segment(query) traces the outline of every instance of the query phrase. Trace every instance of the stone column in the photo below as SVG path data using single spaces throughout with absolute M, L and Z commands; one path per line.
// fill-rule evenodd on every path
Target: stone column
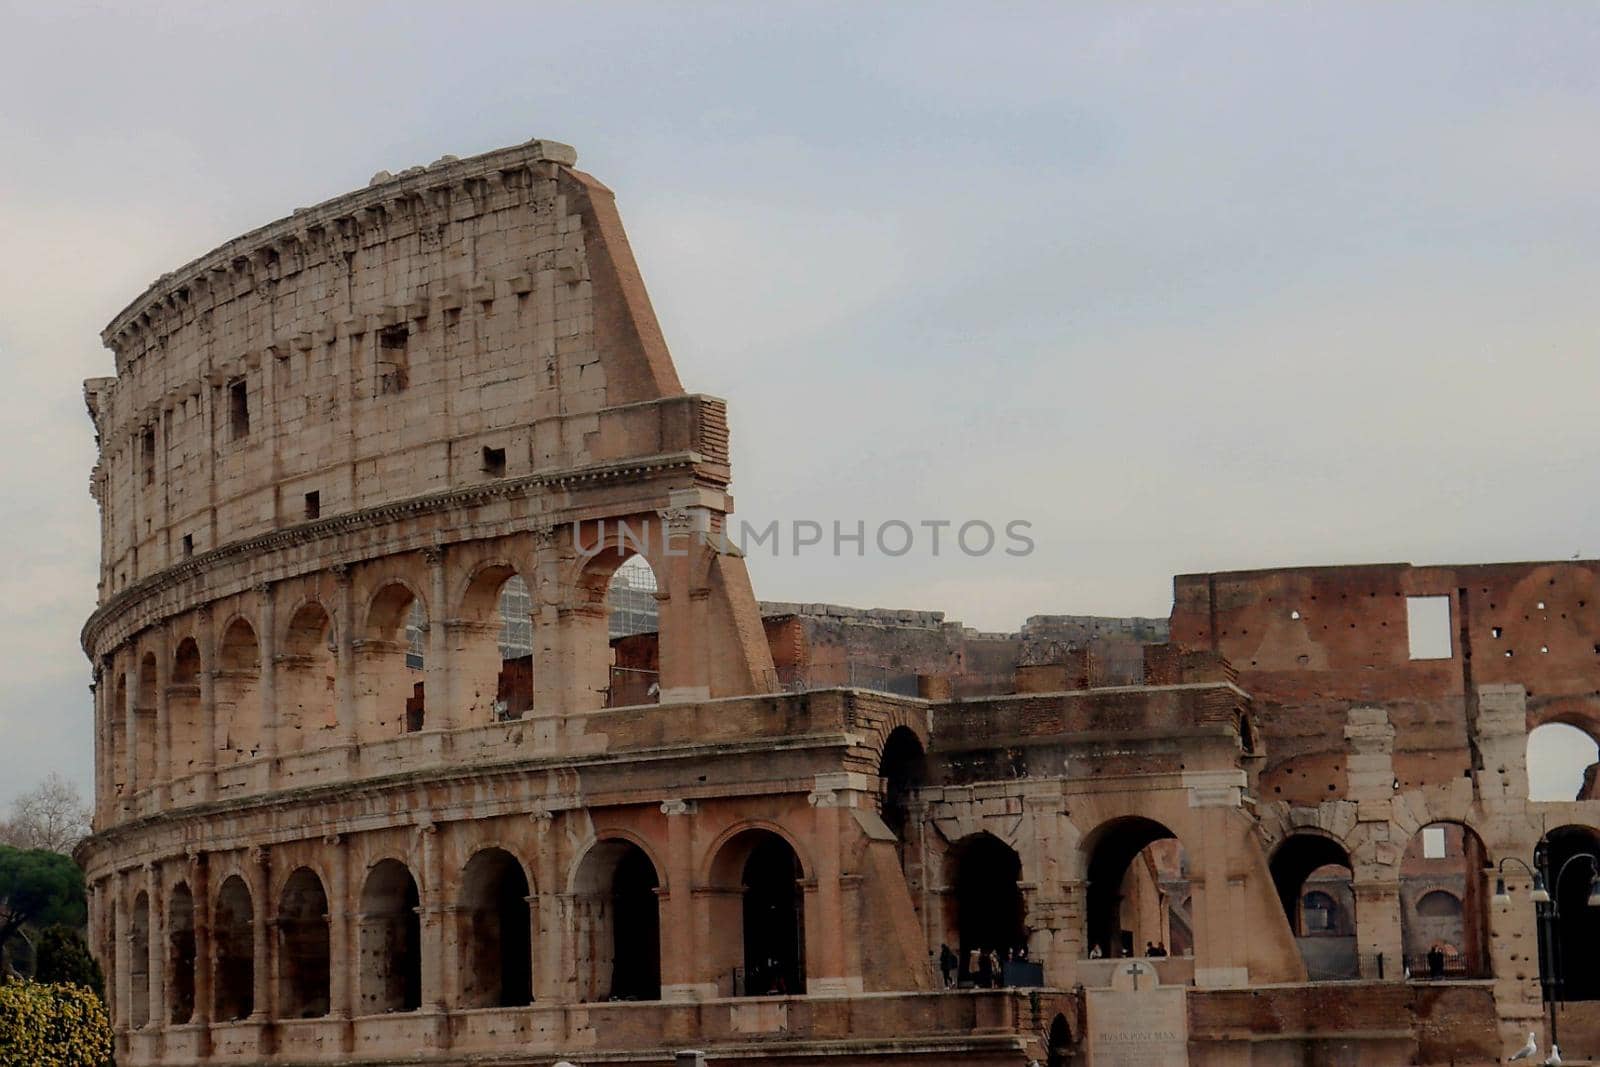
M 433 1049 L 446 1050 L 452 1044 L 447 1013 L 445 963 L 448 895 L 443 873 L 443 846 L 438 826 L 424 813 L 420 826 L 423 876 L 419 892 L 421 971 L 421 1002 L 419 1013 L 424 1018 L 421 1030 L 423 1043 Z
M 421 824 L 423 867 L 423 883 L 421 890 L 422 1009 L 427 1012 L 442 1012 L 445 1008 L 442 967 L 444 952 L 444 907 L 447 901 L 443 874 L 442 851 L 437 824 L 429 820 Z
M 425 728 L 449 731 L 455 726 L 458 710 L 455 704 L 453 679 L 450 670 L 449 627 L 447 620 L 450 616 L 445 565 L 446 549 L 442 546 L 433 546 L 422 550 L 430 574 L 427 649 L 424 674 L 425 713 Z
M 269 787 L 275 778 L 275 761 L 279 750 L 276 677 L 277 673 L 275 606 L 271 583 L 263 583 L 255 587 L 258 601 L 258 637 L 261 669 L 259 690 L 261 723 L 262 754 L 266 761 Z
M 1356 911 L 1357 943 L 1361 978 L 1377 980 L 1379 973 L 1379 959 L 1381 955 L 1383 978 L 1391 980 L 1402 977 L 1404 964 L 1401 918 L 1400 882 L 1396 879 L 1366 880 L 1359 877 L 1352 885 Z
M 200 684 L 200 753 L 196 763 L 197 777 L 197 791 L 201 800 L 215 796 L 216 724 L 216 645 L 213 628 L 213 613 L 209 604 L 197 609 L 197 641 L 201 658 Z
M 125 1032 L 130 1027 L 132 998 L 131 989 L 131 949 L 133 937 L 130 910 L 127 906 L 130 876 L 125 870 L 113 876 L 112 913 L 114 917 L 114 963 L 113 1016 L 116 1030 Z
M 557 850 L 560 836 L 553 831 L 553 816 L 548 810 L 536 809 L 529 813 L 535 828 L 535 846 L 534 860 L 536 884 L 534 889 L 539 899 L 535 906 L 533 990 L 535 1002 L 556 1003 L 562 1000 L 563 980 L 568 971 L 563 965 L 565 918 L 561 904 L 565 887 Z
M 207 856 L 196 851 L 189 856 L 189 882 L 194 908 L 195 960 L 194 979 L 194 1011 L 191 1021 L 202 1028 L 208 1028 L 213 1012 L 212 991 L 214 962 L 212 958 L 213 948 L 211 933 L 211 906 Z
M 89 687 L 93 709 L 94 765 L 94 795 L 92 799 L 93 829 L 97 831 L 105 827 L 106 777 L 107 749 L 105 703 L 102 668 L 95 666 L 92 670 L 92 677 Z
M 336 631 L 337 653 L 336 692 L 338 720 L 336 734 L 338 743 L 345 746 L 353 746 L 358 736 L 355 718 L 355 663 L 354 650 L 358 624 L 355 618 L 355 607 L 352 575 L 347 565 L 340 564 L 330 568 L 337 586 L 337 614 Z
M 253 1003 L 252 1020 L 268 1021 L 274 1017 L 272 1001 L 274 992 L 271 979 L 272 940 L 271 936 L 273 909 L 270 897 L 270 851 L 263 847 L 250 849 L 247 866 L 253 905 L 252 926 L 253 982 L 252 993 Z
M 170 624 L 164 624 L 158 630 L 157 647 L 156 694 L 154 750 L 155 766 L 154 781 L 158 787 L 164 787 L 171 781 L 170 764 L 170 751 L 171 745 L 168 688 L 170 681 L 172 646 L 170 638 Z M 163 808 L 165 804 L 158 804 L 158 809 Z
M 153 863 L 144 867 L 149 905 L 148 909 L 147 972 L 148 1006 L 150 1025 L 155 1029 L 163 1029 L 167 1026 L 166 965 L 167 927 L 165 901 L 159 867 Z
M 853 805 L 852 801 L 865 784 L 854 780 L 865 776 L 836 773 L 816 775 L 815 788 L 808 798 L 813 808 L 814 823 L 813 846 L 815 893 L 806 895 L 806 993 L 814 995 L 839 995 L 862 991 L 860 975 L 847 974 L 844 939 L 845 913 L 841 877 L 842 820 L 847 817 L 843 809 Z
M 349 841 L 337 834 L 324 837 L 325 852 L 332 857 L 329 892 L 330 952 L 330 1017 L 346 1019 L 353 1017 L 353 968 L 357 957 L 352 937 L 352 909 L 349 893 Z
M 667 817 L 668 841 L 666 860 L 668 892 L 666 898 L 661 951 L 662 973 L 661 999 L 668 1001 L 693 1001 L 704 995 L 715 996 L 715 986 L 705 990 L 696 966 L 700 956 L 696 951 L 695 922 L 693 903 L 693 825 L 697 807 L 693 801 L 667 800 L 659 808 Z

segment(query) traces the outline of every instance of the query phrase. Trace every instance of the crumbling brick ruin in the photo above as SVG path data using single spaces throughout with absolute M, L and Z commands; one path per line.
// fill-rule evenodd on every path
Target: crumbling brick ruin
M 96 832 L 78 851 L 91 885 L 92 943 L 106 971 L 121 1064 L 658 1064 L 697 1046 L 716 1064 L 1105 1064 L 1440 1064 L 1496 1061 L 1544 1023 L 1540 962 L 1558 980 L 1563 1046 L 1600 1055 L 1600 970 L 1587 962 L 1600 910 L 1586 908 L 1600 810 L 1595 800 L 1530 801 L 1525 756 L 1528 730 L 1549 722 L 1597 729 L 1600 575 L 1594 562 L 1426 568 L 1396 565 L 1179 576 L 1170 621 L 1037 616 L 1017 634 L 977 634 L 934 614 L 757 603 L 741 556 L 720 534 L 731 510 L 725 404 L 680 386 L 608 190 L 577 169 L 571 148 L 538 142 L 410 170 L 264 226 L 161 278 L 105 329 L 117 375 L 85 383 L 101 454 L 90 484 L 103 516 L 100 603 L 82 633 L 95 676 Z M 1537 923 L 1530 870 L 1541 866 L 1560 915 Z M 611 626 L 620 584 L 642 625 Z

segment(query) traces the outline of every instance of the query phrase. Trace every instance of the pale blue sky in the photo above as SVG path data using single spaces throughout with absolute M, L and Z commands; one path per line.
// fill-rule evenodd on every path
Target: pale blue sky
M 0 711 L 0 802 L 55 768 L 88 783 L 90 706 L 77 632 L 92 603 L 97 530 L 86 484 L 94 453 L 79 382 L 111 368 L 97 331 L 151 279 L 239 232 L 402 167 L 542 136 L 569 142 L 618 199 L 685 384 L 731 400 L 739 513 L 749 519 L 1030 519 L 1039 549 L 1029 558 L 755 559 L 760 597 L 929 608 L 989 629 L 1014 629 L 1028 613 L 1165 614 L 1175 571 L 1362 561 L 1462 562 L 1600 554 L 1595 471 L 1600 287 L 1600 8 L 1581 4 L 1233 6 L 474 4 L 143 5 L 136 15 L 101 6 L 0 5 L 0 349 L 10 386 L 0 393 L 4 639 L 15 668 Z

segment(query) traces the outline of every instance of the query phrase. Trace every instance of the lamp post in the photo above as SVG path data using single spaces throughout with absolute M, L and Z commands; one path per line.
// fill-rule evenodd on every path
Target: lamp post
M 1549 1015 L 1550 1038 L 1553 1046 L 1559 1044 L 1557 1003 L 1561 998 L 1563 984 L 1559 944 L 1555 935 L 1560 916 L 1559 892 L 1561 881 L 1573 863 L 1582 860 L 1588 864 L 1590 883 L 1585 905 L 1600 909 L 1600 858 L 1590 853 L 1575 853 L 1564 860 L 1552 880 L 1546 877 L 1551 861 L 1548 837 L 1542 836 L 1535 848 L 1534 859 L 1538 869 L 1516 856 L 1503 857 L 1498 863 L 1494 902 L 1501 907 L 1510 905 L 1511 897 L 1504 878 L 1505 865 L 1510 862 L 1522 867 L 1532 878 L 1530 900 L 1534 903 L 1544 935 L 1540 940 L 1540 972 L 1541 994 Z

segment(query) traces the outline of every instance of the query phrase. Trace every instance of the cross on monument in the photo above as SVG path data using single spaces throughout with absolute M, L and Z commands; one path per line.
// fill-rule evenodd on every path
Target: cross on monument
M 1144 967 L 1141 963 L 1135 962 L 1127 965 L 1126 972 L 1133 978 L 1133 991 L 1137 992 L 1139 989 L 1139 978 L 1149 972 L 1149 968 Z

